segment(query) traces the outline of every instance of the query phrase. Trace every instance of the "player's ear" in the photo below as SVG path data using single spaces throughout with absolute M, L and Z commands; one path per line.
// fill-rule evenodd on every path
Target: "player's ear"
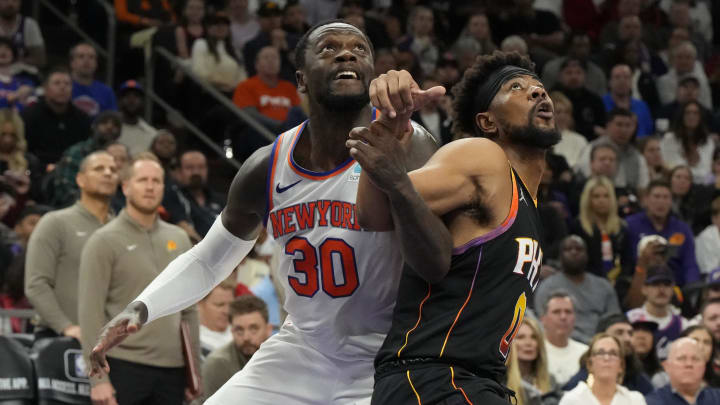
M 298 91 L 301 93 L 307 93 L 306 84 L 304 78 L 304 74 L 302 71 L 298 70 L 295 72 Z
M 476 124 L 481 131 L 486 134 L 497 134 L 498 130 L 496 123 L 495 123 L 494 118 L 490 113 L 486 112 L 481 112 L 483 113 L 478 113 L 475 117 Z

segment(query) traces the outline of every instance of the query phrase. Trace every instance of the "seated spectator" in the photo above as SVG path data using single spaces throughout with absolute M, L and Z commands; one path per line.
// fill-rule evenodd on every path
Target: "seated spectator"
M 114 5 L 116 17 L 119 22 L 130 26 L 134 29 L 141 29 L 149 27 L 157 27 L 171 22 L 175 20 L 174 13 L 170 1 L 166 0 L 143 0 L 139 1 L 125 0 L 114 0 Z
M 580 370 L 579 359 L 584 354 L 588 347 L 584 344 L 569 337 L 573 333 L 575 322 L 575 304 L 571 294 L 562 290 L 555 290 L 547 298 L 544 306 L 535 308 L 541 315 L 540 319 L 545 332 L 545 349 L 547 353 L 547 365 L 549 372 L 557 383 L 562 386 L 574 375 Z
M 609 112 L 604 135 L 590 143 L 583 152 L 583 156 L 576 170 L 587 177 L 590 172 L 590 153 L 595 145 L 606 143 L 615 146 L 618 153 L 617 158 L 617 171 L 613 179 L 616 187 L 628 188 L 632 191 L 642 189 L 647 186 L 649 179 L 648 169 L 644 158 L 631 142 L 635 131 L 635 120 L 631 111 L 625 109 L 617 108 Z
M 183 10 L 183 15 L 180 20 L 180 24 L 175 28 L 175 39 L 178 56 L 183 59 L 189 59 L 191 56 L 191 51 L 196 40 L 204 38 L 206 34 L 204 22 L 205 14 L 205 4 L 204 0 L 189 0 L 185 2 Z
M 376 49 L 387 48 L 391 48 L 397 43 L 391 39 L 387 33 L 383 22 L 377 18 L 377 13 L 367 11 L 366 2 L 363 0 L 343 0 L 341 9 L 338 13 L 338 18 L 342 18 L 346 21 L 356 26 L 366 33 L 371 42 Z M 296 30 L 287 30 L 301 36 L 309 29 L 306 10 L 309 2 L 305 1 L 291 0 L 286 5 L 284 9 L 284 20 L 289 16 L 294 16 Z M 295 3 L 300 3 L 302 6 L 302 21 L 299 17 Z M 300 32 L 296 29 L 301 27 L 300 22 L 301 21 L 308 26 Z
M 697 31 L 697 21 L 690 17 L 690 2 L 685 0 L 666 1 L 663 3 L 671 3 L 668 10 L 666 9 L 668 17 L 668 25 L 660 30 L 659 35 L 666 41 L 672 34 L 673 30 L 678 29 L 684 29 L 688 31 L 688 40 L 693 43 L 698 53 L 698 60 L 702 62 L 706 61 L 709 57 L 711 53 L 711 47 L 710 40 L 705 38 L 702 34 Z M 710 13 L 706 6 L 704 15 L 707 19 Z
M 286 32 L 301 36 L 307 31 L 309 30 L 310 26 L 307 21 L 304 5 L 298 0 L 288 0 L 283 10 L 283 23 L 282 27 Z M 347 7 L 351 1 L 344 1 L 342 6 Z
M 513 341 L 513 345 L 507 360 L 507 386 L 516 393 L 518 404 L 532 404 L 536 403 L 547 404 L 556 404 L 562 394 L 548 369 L 548 355 L 545 350 L 543 333 L 535 320 L 526 316 L 523 320 Z
M 436 67 L 435 76 L 438 81 L 447 89 L 451 88 L 460 81 L 461 77 L 458 60 L 450 53 L 446 53 L 440 59 Z M 376 61 L 377 59 L 377 50 L 376 52 Z M 376 73 L 378 70 L 376 64 Z
M 291 108 L 300 106 L 300 98 L 298 92 L 293 83 L 282 79 L 279 75 L 280 71 L 280 55 L 277 49 L 271 46 L 266 46 L 260 50 L 255 61 L 257 74 L 240 83 L 235 90 L 233 97 L 233 103 L 252 116 L 272 132 L 279 133 L 298 124 L 286 122 Z
M 410 50 L 416 57 L 424 75 L 429 75 L 433 73 L 440 54 L 440 49 L 434 34 L 434 13 L 432 9 L 424 6 L 416 6 L 411 9 L 408 19 L 408 33 L 406 37 L 402 39 L 398 45 L 398 49 L 403 50 Z
M 720 147 L 715 149 L 713 156 L 713 161 L 712 170 L 711 174 L 704 179 L 703 183 L 710 186 L 714 186 L 716 188 L 720 188 Z
M 72 91 L 73 104 L 91 117 L 95 117 L 101 112 L 108 110 L 117 110 L 117 103 L 115 95 L 112 89 L 103 83 L 95 79 L 95 75 L 97 68 L 97 53 L 93 46 L 88 43 L 81 43 L 74 46 L 70 52 L 70 61 L 71 75 L 73 80 Z
M 452 140 L 452 113 L 451 100 L 449 96 L 443 96 L 443 97 L 425 104 L 423 108 L 413 113 L 411 118 L 429 131 L 442 146 Z M 426 77 L 422 82 L 422 89 L 428 89 L 442 84 L 433 77 Z
M 560 73 L 561 67 L 568 58 L 574 58 L 585 62 L 587 67 L 586 78 L 586 87 L 596 95 L 601 96 L 605 94 L 607 90 L 607 82 L 605 73 L 602 68 L 590 60 L 591 52 L 591 41 L 586 31 L 574 31 L 568 38 L 568 47 L 567 56 L 560 56 L 549 61 L 544 66 L 542 72 L 542 81 L 546 88 L 554 88 L 558 81 Z
M 590 178 L 585 185 L 580 198 L 579 215 L 572 225 L 570 231 L 582 237 L 588 247 L 588 270 L 598 276 L 607 278 L 615 284 L 617 290 L 622 277 L 618 280 L 621 273 L 625 275 L 632 273 L 633 259 L 628 239 L 627 226 L 618 214 L 618 205 L 613 184 L 607 177 L 602 176 Z
M 659 388 L 654 383 L 653 377 L 663 372 L 658 357 L 656 348 L 654 335 L 657 330 L 657 323 L 650 321 L 636 321 L 632 323 L 633 331 L 631 340 L 631 344 L 635 353 L 640 361 L 641 371 L 652 380 L 654 387 Z
M 72 80 L 68 71 L 62 68 L 56 68 L 49 72 L 43 85 L 44 97 L 40 98 L 36 103 L 23 110 L 22 117 L 25 124 L 25 132 L 29 150 L 37 155 L 44 167 L 57 162 L 63 152 L 69 147 L 88 138 L 91 133 L 91 119 L 71 102 Z
M 669 72 L 659 78 L 657 82 L 657 86 L 661 103 L 666 104 L 671 103 L 675 97 L 678 84 L 681 78 L 686 75 L 691 75 L 697 78 L 700 86 L 699 91 L 698 100 L 705 108 L 712 109 L 711 92 L 708 79 L 701 64 L 697 59 L 697 52 L 695 47 L 692 43 L 685 41 L 675 46 L 671 51 L 671 68 Z
M 128 80 L 121 85 L 118 91 L 119 105 L 119 109 L 123 120 L 120 138 L 117 140 L 128 147 L 131 156 L 147 151 L 157 131 L 141 117 L 144 112 L 144 91 L 141 85 L 135 80 Z
M 188 205 L 186 214 L 186 218 L 201 237 L 204 237 L 224 207 L 226 200 L 225 196 L 211 190 L 208 186 L 208 171 L 207 160 L 205 156 L 202 152 L 190 150 L 183 153 L 179 159 L 179 164 L 180 168 L 179 173 L 182 194 Z
M 497 49 L 497 45 L 493 41 L 488 19 L 486 14 L 482 12 L 475 12 L 469 17 L 466 25 L 453 46 L 453 49 L 472 49 L 476 55 L 483 55 L 490 54 Z
M 123 173 L 123 172 L 131 160 L 128 147 L 123 144 L 115 142 L 106 147 L 106 151 L 112 156 L 116 164 L 118 173 Z M 112 197 L 110 205 L 113 212 L 120 212 L 125 205 L 125 197 L 122 191 L 122 184 L 119 183 L 115 193 Z
M 203 363 L 202 370 L 202 377 L 204 392 L 207 397 L 212 395 L 236 373 L 242 369 L 247 362 L 259 348 L 261 344 L 269 338 L 272 332 L 272 327 L 268 322 L 268 308 L 262 300 L 252 295 L 243 295 L 230 303 L 228 316 L 232 335 L 232 341 L 210 353 Z
M 688 325 L 688 321 L 679 314 L 679 310 L 671 305 L 675 285 L 672 270 L 666 265 L 649 267 L 642 290 L 645 301 L 641 307 L 632 309 L 626 313 L 631 323 L 642 321 L 650 321 L 658 324 L 655 332 L 656 350 L 659 358 L 663 359 L 667 358 L 667 348 L 670 342 L 674 341 Z
M 175 135 L 169 131 L 165 130 L 159 130 L 153 140 L 149 149 L 160 161 L 167 175 L 169 175 L 173 182 L 177 182 L 179 174 L 179 166 L 177 152 L 177 141 Z M 166 188 L 167 186 L 167 178 L 166 180 Z
M 608 112 L 617 107 L 627 109 L 633 112 L 637 121 L 636 132 L 637 137 L 640 138 L 653 134 L 653 123 L 649 108 L 645 102 L 632 97 L 632 72 L 630 67 L 625 64 L 616 64 L 611 70 L 609 84 L 609 92 L 603 96 L 603 101 Z
M 501 40 L 511 35 L 518 35 L 527 38 L 529 47 L 542 56 L 546 61 L 554 56 L 554 53 L 560 50 L 564 43 L 564 35 L 560 21 L 553 13 L 543 10 L 538 10 L 533 7 L 534 0 L 523 0 L 514 2 L 514 6 L 502 13 L 494 13 L 490 15 L 490 24 L 495 38 Z
M 267 46 L 271 46 L 277 49 L 280 55 L 280 65 L 279 76 L 284 80 L 295 83 L 295 66 L 293 62 L 293 53 L 299 40 L 300 36 L 287 32 L 282 29 L 282 11 L 278 4 L 272 1 L 263 2 L 257 12 L 260 29 L 256 36 L 246 43 L 243 50 L 243 60 L 245 64 L 245 69 L 248 76 L 253 76 L 257 74 L 256 67 L 256 60 L 261 50 Z
M 645 159 L 646 165 L 648 167 L 649 179 L 650 181 L 657 180 L 661 180 L 669 178 L 669 170 L 664 162 L 661 147 L 661 138 L 655 136 L 652 136 L 641 139 L 638 143 L 638 148 Z
M 553 147 L 553 152 L 564 157 L 570 167 L 576 166 L 583 150 L 588 144 L 586 138 L 574 131 L 573 106 L 572 102 L 561 92 L 552 92 L 549 98 L 553 99 L 555 120 L 558 129 L 561 133 L 561 141 Z
M 720 197 L 716 197 L 712 202 L 711 207 L 711 214 L 712 224 L 707 226 L 696 238 L 696 257 L 700 270 L 702 274 L 708 274 L 713 270 L 720 267 L 720 240 Z
M 9 39 L 0 36 L 0 105 L 4 108 L 14 108 L 20 111 L 29 104 L 34 88 L 34 83 L 17 74 L 14 65 L 17 57 L 13 42 Z
M 25 134 L 25 125 L 18 113 L 9 109 L 0 109 L 0 175 L 4 175 L 5 172 L 9 170 L 17 177 L 21 176 L 29 176 L 30 184 L 31 188 L 29 197 L 35 199 L 39 199 L 39 192 L 41 183 L 44 173 L 43 169 L 38 158 L 27 150 L 27 144 Z
M 707 387 L 703 383 L 705 368 L 702 351 L 699 344 L 693 339 L 685 337 L 677 340 L 671 344 L 667 359 L 664 363 L 664 368 L 671 382 L 647 395 L 647 405 L 686 404 L 707 405 L 720 403 L 720 389 Z
M 656 74 L 665 74 L 666 70 L 659 59 L 659 57 L 650 51 L 640 39 L 631 39 L 619 43 L 609 58 L 608 64 L 626 64 L 631 68 L 632 74 L 632 97 L 644 101 L 648 106 L 653 116 L 661 105 L 656 84 Z
M 700 311 L 701 319 L 701 324 L 707 328 L 712 334 L 715 344 L 715 357 L 713 360 L 714 364 L 720 364 L 720 298 L 713 298 L 706 301 Z
M 699 234 L 705 227 L 711 223 L 711 204 L 713 196 L 720 196 L 720 188 L 715 188 L 701 184 L 693 183 L 694 176 L 689 167 L 685 165 L 678 165 L 671 170 L 669 175 L 671 190 L 673 197 L 673 205 L 672 212 L 679 219 L 689 225 L 694 235 Z
M 553 89 L 561 92 L 569 98 L 573 106 L 573 115 L 576 131 L 584 136 L 589 140 L 593 140 L 602 132 L 601 127 L 605 121 L 605 108 L 600 96 L 596 95 L 586 88 L 586 77 L 587 65 L 584 61 L 574 58 L 568 58 L 560 65 L 560 76 L 557 84 Z
M 232 338 L 228 317 L 230 305 L 234 298 L 234 291 L 236 283 L 232 280 L 226 279 L 217 286 L 204 298 L 198 304 L 198 313 L 200 325 L 200 343 L 203 357 L 212 351 L 230 342 Z
M 529 56 L 527 42 L 521 37 L 517 35 L 507 36 L 501 43 L 500 46 L 500 50 L 503 52 L 516 52 L 524 56 Z
M 248 0 L 229 0 L 227 3 L 227 11 L 231 22 L 230 26 L 231 36 L 231 44 L 235 54 L 238 58 L 239 62 L 244 63 L 243 59 L 243 48 L 247 42 L 256 37 L 260 30 L 260 26 L 255 15 L 248 10 Z
M 681 287 L 689 283 L 699 280 L 699 269 L 696 261 L 694 239 L 690 226 L 671 215 L 672 199 L 671 189 L 668 183 L 660 181 L 654 181 L 647 187 L 646 206 L 644 211 L 633 215 L 626 218 L 631 246 L 633 250 L 644 235 L 659 235 L 666 239 L 669 243 L 667 254 L 668 258 L 668 264 L 673 270 L 675 283 Z M 636 250 L 633 255 L 638 258 Z
M 691 168 L 694 178 L 700 183 L 712 173 L 713 155 L 716 146 L 714 140 L 710 137 L 706 122 L 703 118 L 702 106 L 697 101 L 691 101 L 679 107 L 671 126 L 671 132 L 667 132 L 663 137 L 661 147 L 664 161 L 671 167 L 679 165 L 687 165 Z
M 720 387 L 720 365 L 717 365 L 714 361 L 716 348 L 716 344 L 712 334 L 704 325 L 695 325 L 687 328 L 681 333 L 681 337 L 688 337 L 696 341 L 700 347 L 702 354 L 702 358 L 705 363 L 704 383 L 712 387 L 716 388 Z
M 632 342 L 633 328 L 625 316 L 619 313 L 610 313 L 599 320 L 596 330 L 596 334 L 606 333 L 618 339 L 624 354 L 623 361 L 625 367 L 625 371 L 620 380 L 622 385 L 626 388 L 632 391 L 637 391 L 645 395 L 652 391 L 653 387 L 648 377 L 642 373 L 642 367 L 638 358 L 633 349 Z M 587 381 L 589 374 L 586 361 L 592 350 L 592 346 L 581 360 L 581 370 L 562 388 L 566 391 L 573 389 L 581 382 Z
M 46 62 L 46 52 L 43 37 L 39 25 L 33 18 L 20 15 L 21 0 L 14 1 L 5 1 L 0 4 L 0 36 L 11 40 L 18 54 L 18 61 L 36 68 L 42 68 Z
M 375 75 L 378 76 L 387 72 L 390 70 L 397 70 L 397 62 L 394 54 L 392 50 L 388 48 L 382 48 L 375 51 L 374 65 L 375 69 Z
M 699 102 L 699 98 L 700 85 L 697 77 L 691 74 L 680 77 L 676 92 L 676 97 L 669 103 L 665 104 L 661 107 L 656 115 L 656 119 L 665 119 L 669 122 L 675 120 L 679 113 L 682 105 L 691 102 Z M 704 123 L 711 132 L 719 132 L 720 124 L 714 115 L 711 110 L 699 103 L 701 111 L 701 122 Z M 683 117 L 681 113 L 680 117 Z
M 229 29 L 230 19 L 223 13 L 218 13 L 205 17 L 204 23 L 207 30 L 206 37 L 196 39 L 192 47 L 191 60 L 193 72 L 222 92 L 229 95 L 239 82 L 245 79 L 247 75 L 243 68 L 237 63 L 234 57 L 234 50 L 228 44 L 230 33 Z
M 120 114 L 114 111 L 107 111 L 98 115 L 92 126 L 93 135 L 88 139 L 71 146 L 64 152 L 51 177 L 52 186 L 52 195 L 46 197 L 52 206 L 60 208 L 73 204 L 79 196 L 79 191 L 76 181 L 76 177 L 80 169 L 81 162 L 89 155 L 96 151 L 105 149 L 110 144 L 116 141 L 120 135 L 120 129 L 122 125 L 122 120 Z
M 582 342 L 589 342 L 595 330 L 597 322 L 603 314 L 616 312 L 620 310 L 617 297 L 613 288 L 607 280 L 587 272 L 587 248 L 584 241 L 578 235 L 570 235 L 564 239 L 561 245 L 560 262 L 562 271 L 549 277 L 539 284 L 535 294 L 535 308 L 540 308 L 551 294 L 558 289 L 566 290 L 574 299 L 577 304 L 576 311 L 577 315 L 575 327 L 572 337 Z
M 594 336 L 584 360 L 588 371 L 593 377 L 592 383 L 588 384 L 584 381 L 580 381 L 577 386 L 565 394 L 560 401 L 560 405 L 583 405 L 589 403 L 611 403 L 615 405 L 645 405 L 645 400 L 642 393 L 627 388 L 619 383 L 625 374 L 627 367 L 623 345 L 618 338 L 607 333 L 600 333 Z

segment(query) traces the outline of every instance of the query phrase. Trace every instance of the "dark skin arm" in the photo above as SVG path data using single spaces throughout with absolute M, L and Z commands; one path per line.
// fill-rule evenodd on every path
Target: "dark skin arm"
M 221 215 L 222 222 L 225 228 L 234 235 L 244 240 L 254 240 L 259 234 L 262 228 L 262 219 L 265 213 L 265 192 L 271 145 L 259 149 L 245 162 L 234 178 L 229 190 L 227 204 Z M 90 356 L 90 375 L 94 376 L 109 372 L 106 354 L 109 350 L 120 343 L 129 335 L 138 331 L 147 320 L 148 312 L 146 305 L 138 300 L 129 304 L 121 313 L 116 316 L 102 329 L 100 339 L 94 348 Z

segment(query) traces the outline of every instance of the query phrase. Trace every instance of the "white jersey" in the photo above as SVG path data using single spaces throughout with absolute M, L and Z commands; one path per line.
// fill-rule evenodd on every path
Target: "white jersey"
M 306 122 L 279 136 L 272 148 L 267 187 L 268 205 L 266 223 L 268 233 L 282 248 L 284 253 L 279 260 L 278 274 L 286 292 L 284 307 L 289 314 L 288 319 L 305 337 L 308 344 L 327 356 L 343 360 L 372 360 L 380 347 L 390 326 L 402 264 L 401 251 L 393 232 L 370 232 L 361 230 L 357 222 L 355 202 L 361 168 L 352 157 L 332 171 L 322 173 L 312 172 L 299 166 L 293 159 L 294 148 L 303 133 Z

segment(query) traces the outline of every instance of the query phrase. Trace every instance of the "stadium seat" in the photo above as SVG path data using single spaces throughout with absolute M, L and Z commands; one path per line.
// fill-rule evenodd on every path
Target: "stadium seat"
M 89 381 L 86 375 L 85 365 L 80 344 L 76 339 L 69 337 L 62 337 L 58 338 L 47 338 L 38 340 L 33 347 L 33 357 L 37 379 L 39 405 L 53 405 L 68 404 L 79 405 L 90 404 L 90 390 Z
M 30 357 L 29 350 L 21 343 L 15 339 L 5 336 L 0 336 L 0 367 L 0 405 L 29 405 L 35 403 L 35 380 L 33 376 L 33 366 Z

